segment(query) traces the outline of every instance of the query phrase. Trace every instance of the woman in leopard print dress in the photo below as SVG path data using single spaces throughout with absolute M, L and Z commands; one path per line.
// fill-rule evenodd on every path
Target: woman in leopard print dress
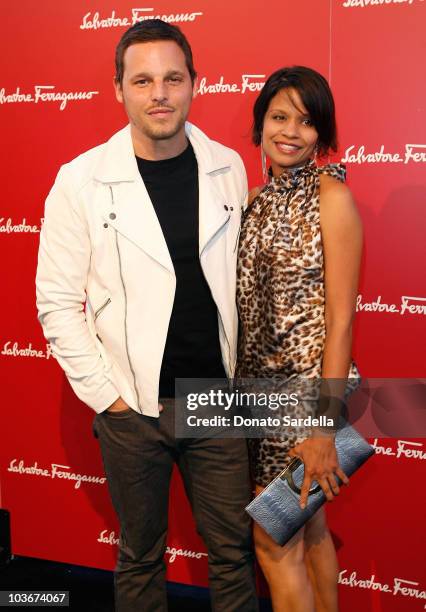
M 240 237 L 237 298 L 241 325 L 237 374 L 238 379 L 257 378 L 287 381 L 307 378 L 340 379 L 357 376 L 356 366 L 351 359 L 351 327 L 355 306 L 362 237 L 361 225 L 350 192 L 344 184 L 345 170 L 342 165 L 334 164 L 318 167 L 314 158 L 337 148 L 333 98 L 326 80 L 315 71 L 302 67 L 280 69 L 268 79 L 255 104 L 253 138 L 271 161 L 271 179 L 263 188 L 252 191 L 244 217 Z M 337 560 L 323 508 L 284 547 L 280 547 L 255 523 L 254 530 L 256 553 L 270 588 L 274 609 L 288 612 L 337 611 Z M 280 437 L 251 441 L 257 495 L 284 468 L 293 456 L 299 456 L 305 464 L 305 480 L 302 488 L 301 507 L 305 503 L 312 479 L 320 484 L 330 501 L 339 491 L 336 475 L 346 484 L 348 479 L 339 467 L 333 437 L 317 431 L 291 431 Z M 299 405 L 293 416 L 305 416 Z

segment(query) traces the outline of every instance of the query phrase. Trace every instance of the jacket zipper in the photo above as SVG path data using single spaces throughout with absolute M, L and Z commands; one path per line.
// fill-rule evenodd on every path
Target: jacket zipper
M 110 302 L 111 304 L 111 298 L 108 298 L 105 303 L 96 310 L 94 314 L 94 321 L 96 321 L 96 320 L 101 313 L 106 307 Z
M 241 231 L 241 222 L 238 231 L 234 248 L 233 253 L 235 253 L 237 249 L 239 241 L 239 239 Z
M 122 265 L 121 254 L 120 249 L 118 243 L 118 235 L 117 230 L 114 230 L 115 234 L 115 240 L 117 252 L 118 253 L 119 271 L 124 294 L 125 306 L 124 327 L 126 352 L 131 372 L 133 377 L 134 385 L 139 411 L 142 414 L 139 392 L 138 391 L 135 372 L 130 356 L 129 348 L 128 344 L 127 323 L 127 294 L 122 271 Z M 112 200 L 112 204 L 114 204 L 114 200 L 113 191 L 111 186 L 109 186 Z

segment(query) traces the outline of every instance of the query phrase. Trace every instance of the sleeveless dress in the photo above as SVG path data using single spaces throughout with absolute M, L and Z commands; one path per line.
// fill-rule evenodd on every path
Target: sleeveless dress
M 240 331 L 236 377 L 281 380 L 313 378 L 320 380 L 325 334 L 325 302 L 323 254 L 320 224 L 319 191 L 321 174 L 329 175 L 343 182 L 345 178 L 345 167 L 337 163 L 318 168 L 313 160 L 302 167 L 284 172 L 265 186 L 247 209 L 243 216 L 239 247 L 237 290 L 237 301 L 240 320 Z M 307 438 L 310 433 L 299 428 L 277 438 L 250 440 L 250 445 L 255 481 L 265 487 L 291 461 L 287 451 Z M 302 404 L 285 411 L 292 417 L 303 417 L 307 415 Z M 358 379 L 359 374 L 353 361 L 348 376 Z

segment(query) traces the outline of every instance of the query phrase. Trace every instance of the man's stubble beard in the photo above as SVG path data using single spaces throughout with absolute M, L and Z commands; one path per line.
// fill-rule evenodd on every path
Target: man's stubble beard
M 170 139 L 177 135 L 184 126 L 186 119 L 184 118 L 180 118 L 175 125 L 167 127 L 168 126 L 159 126 L 156 128 L 146 124 L 136 124 L 136 127 L 148 138 L 153 141 L 166 140 Z

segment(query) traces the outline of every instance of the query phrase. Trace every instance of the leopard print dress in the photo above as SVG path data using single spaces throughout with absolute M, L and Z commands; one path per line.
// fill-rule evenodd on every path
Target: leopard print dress
M 240 321 L 240 332 L 238 352 L 237 379 L 251 378 L 281 380 L 312 378 L 320 379 L 325 333 L 324 307 L 325 303 L 323 254 L 320 226 L 319 191 L 321 174 L 328 175 L 340 181 L 345 181 L 345 167 L 337 163 L 318 168 L 312 160 L 299 169 L 285 171 L 265 186 L 244 213 L 240 237 L 238 265 L 237 298 Z M 251 440 L 250 444 L 255 482 L 265 487 L 291 461 L 287 451 L 308 437 L 307 430 L 287 430 L 283 436 Z M 306 417 L 304 405 L 298 404 L 291 413 L 288 408 L 286 413 L 293 417 Z M 359 377 L 356 367 L 353 362 L 348 377 Z

